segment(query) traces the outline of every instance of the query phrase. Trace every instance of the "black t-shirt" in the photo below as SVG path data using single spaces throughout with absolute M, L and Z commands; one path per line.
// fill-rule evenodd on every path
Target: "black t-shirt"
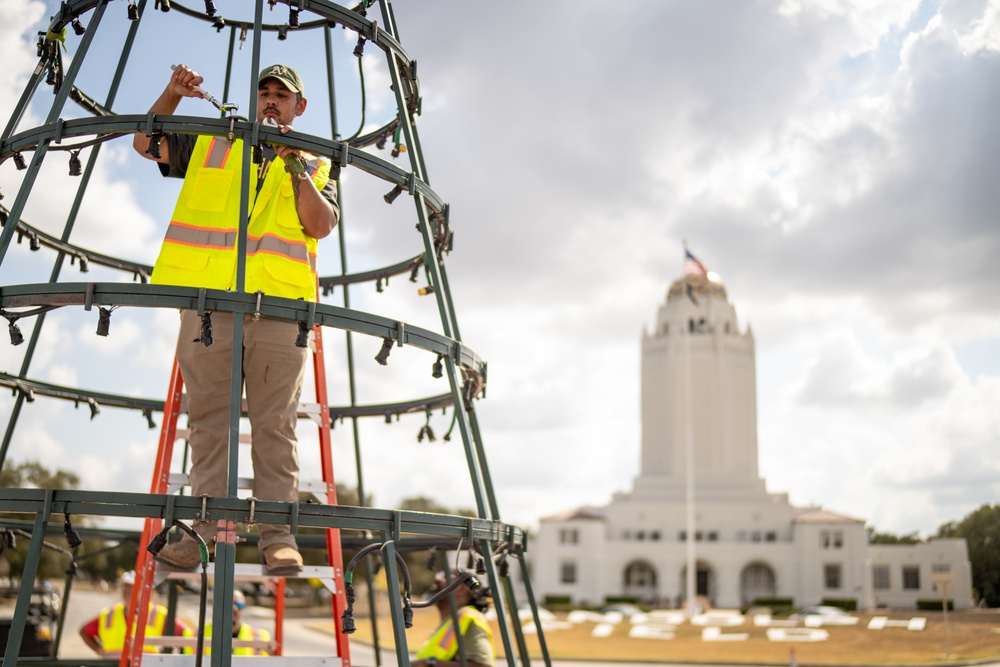
M 198 136 L 189 134 L 167 134 L 169 157 L 169 164 L 158 163 L 162 175 L 166 177 L 184 178 Z M 269 145 L 264 145 L 262 152 L 263 158 L 261 164 L 257 165 L 259 186 L 275 158 L 275 150 Z M 325 186 L 320 190 L 320 194 L 333 206 L 335 213 L 339 216 L 339 207 L 337 201 L 336 181 L 329 179 Z

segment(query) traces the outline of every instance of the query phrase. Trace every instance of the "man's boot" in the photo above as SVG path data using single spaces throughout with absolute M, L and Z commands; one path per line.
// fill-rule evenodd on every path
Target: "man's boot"
M 290 576 L 299 574 L 303 568 L 303 561 L 297 549 L 293 546 L 282 544 L 272 544 L 261 548 L 268 574 L 279 576 Z
M 200 544 L 184 531 L 181 541 L 168 544 L 155 556 L 157 560 L 173 568 L 185 570 L 193 569 L 201 563 Z M 215 522 L 201 521 L 196 521 L 191 525 L 207 544 L 209 554 L 214 555 L 216 527 Z

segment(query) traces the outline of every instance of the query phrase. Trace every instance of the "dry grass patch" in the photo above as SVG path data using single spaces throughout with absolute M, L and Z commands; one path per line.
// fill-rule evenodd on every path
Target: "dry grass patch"
M 595 623 L 579 624 L 570 629 L 549 631 L 544 635 L 552 659 L 587 659 L 625 661 L 765 663 L 788 664 L 793 647 L 799 664 L 889 665 L 894 664 L 924 664 L 1000 658 L 1000 609 L 949 613 L 948 642 L 951 648 L 946 657 L 946 630 L 940 612 L 887 612 L 876 614 L 857 614 L 862 619 L 856 627 L 826 627 L 831 637 L 823 642 L 772 642 L 767 639 L 765 628 L 755 628 L 750 624 L 723 630 L 724 633 L 749 633 L 747 641 L 725 642 L 709 642 L 701 640 L 701 629 L 685 624 L 678 627 L 675 638 L 670 640 L 632 638 L 628 636 L 630 625 L 627 619 L 616 626 L 610 637 L 598 638 L 591 636 Z M 407 641 L 411 651 L 415 650 L 438 624 L 439 618 L 435 609 L 416 609 L 413 628 L 407 631 Z M 866 629 L 872 615 L 885 615 L 895 619 L 923 616 L 928 619 L 926 629 L 918 632 L 899 628 L 889 628 L 878 631 Z M 379 620 L 380 638 L 388 650 L 393 650 L 391 626 L 387 617 Z M 371 641 L 371 628 L 367 619 L 358 618 L 356 639 Z M 525 639 L 532 656 L 540 656 L 537 637 L 528 634 Z M 502 641 L 494 621 L 494 637 L 498 653 L 503 653 Z M 565 620 L 565 614 L 558 614 L 560 620 Z

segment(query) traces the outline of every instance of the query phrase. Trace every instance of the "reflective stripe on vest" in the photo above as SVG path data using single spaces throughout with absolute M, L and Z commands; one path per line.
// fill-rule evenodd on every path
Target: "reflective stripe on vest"
M 196 141 L 176 207 L 153 271 L 152 283 L 231 290 L 236 288 L 237 263 L 236 250 L 238 236 L 243 147 L 242 139 L 230 144 L 223 138 L 202 136 Z M 269 295 L 315 301 L 318 241 L 305 234 L 297 214 L 291 177 L 282 167 L 281 159 L 276 155 L 259 191 L 252 187 L 251 215 L 247 236 L 245 290 L 252 293 L 260 290 Z M 329 180 L 330 161 L 324 158 L 308 156 L 313 185 L 322 190 Z
M 440 661 L 450 661 L 458 654 L 457 636 L 451 619 L 446 619 L 420 648 L 416 655 L 416 659 L 425 659 L 433 657 Z M 458 610 L 459 626 L 460 632 L 464 637 L 470 625 L 474 624 L 483 629 L 492 642 L 492 634 L 488 624 L 482 614 L 477 610 L 471 607 L 464 607 Z
M 173 243 L 195 247 L 219 249 L 224 250 L 235 247 L 237 239 L 237 231 L 206 229 L 180 223 L 172 223 L 168 229 L 164 239 Z M 311 270 L 316 271 L 316 255 L 310 255 L 305 244 L 287 241 L 279 237 L 269 235 L 262 237 L 247 237 L 247 255 L 251 256 L 260 253 L 269 253 L 309 265 Z
M 231 151 L 231 146 L 228 142 L 215 137 L 213 139 L 204 163 L 204 167 L 221 169 L 225 168 L 226 161 Z

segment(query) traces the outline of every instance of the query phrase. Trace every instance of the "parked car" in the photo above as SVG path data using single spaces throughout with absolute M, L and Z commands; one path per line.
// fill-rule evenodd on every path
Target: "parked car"
M 606 606 L 600 611 L 605 614 L 609 613 L 618 613 L 627 618 L 639 613 L 643 613 L 641 609 L 635 605 L 620 603 Z
M 849 613 L 840 608 L 831 606 L 814 605 L 806 607 L 790 615 L 789 619 L 805 619 L 811 616 L 837 618 L 850 617 Z
M 25 657 L 52 657 L 53 647 L 53 627 L 59 616 L 60 598 L 59 593 L 46 581 L 43 585 L 34 587 L 28 606 L 27 617 L 24 624 L 19 655 Z M 12 625 L 12 619 L 3 617 L 0 621 L 0 646 L 6 646 Z

